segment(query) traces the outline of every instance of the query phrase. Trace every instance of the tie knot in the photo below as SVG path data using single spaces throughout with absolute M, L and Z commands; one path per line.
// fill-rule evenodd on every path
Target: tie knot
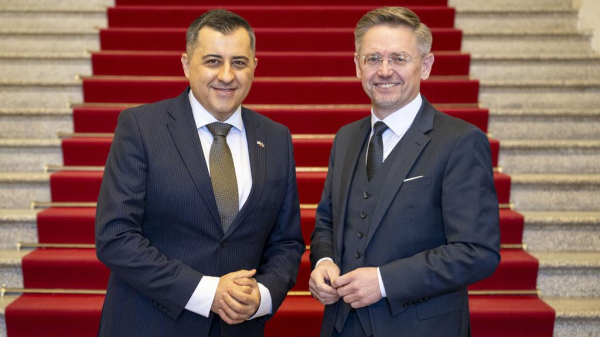
M 213 122 L 215 123 L 207 124 L 206 126 L 213 136 L 213 137 L 220 136 L 226 137 L 228 133 L 232 127 L 232 125 L 226 123 L 220 122 Z
M 388 128 L 388 127 L 384 122 L 380 121 L 379 121 L 375 123 L 374 128 L 374 134 L 377 135 L 382 135 Z

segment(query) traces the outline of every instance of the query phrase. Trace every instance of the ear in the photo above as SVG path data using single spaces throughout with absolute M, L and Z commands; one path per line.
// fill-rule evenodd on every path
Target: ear
M 362 75 L 360 67 L 360 59 L 358 54 L 356 53 L 354 53 L 354 61 L 356 70 L 356 74 L 357 78 L 361 79 Z
M 254 58 L 254 69 L 255 71 L 258 63 L 258 59 L 256 58 Z
M 430 53 L 424 57 L 423 61 L 421 79 L 424 80 L 428 79 L 434 62 L 434 54 Z
M 190 61 L 187 54 L 185 53 L 183 53 L 181 57 L 181 61 L 184 73 L 187 79 L 188 78 L 189 80 L 189 75 Z

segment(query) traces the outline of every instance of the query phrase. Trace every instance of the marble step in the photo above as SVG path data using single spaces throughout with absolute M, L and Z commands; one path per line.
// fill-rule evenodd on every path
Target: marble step
M 600 80 L 596 79 L 595 80 L 535 81 L 530 80 L 518 81 L 481 81 L 480 86 L 479 101 L 484 107 L 495 109 L 597 109 L 600 104 Z
M 521 54 L 542 54 L 547 55 L 580 53 L 583 54 L 592 54 L 591 43 L 592 33 L 566 32 L 527 32 L 521 30 L 513 32 L 488 33 L 484 32 L 463 32 L 462 51 L 477 54 L 505 54 L 509 52 Z
M 573 0 L 542 0 L 544 1 L 536 0 L 449 0 L 448 5 L 461 10 L 490 9 L 520 9 L 545 7 L 561 9 L 569 9 L 573 8 Z
M 0 53 L 0 73 L 4 79 L 9 80 L 33 81 L 36 80 L 41 81 L 74 80 L 79 76 L 92 75 L 90 54 L 80 53 Z
M 60 139 L 0 139 L 0 172 L 40 172 L 44 170 L 44 165 L 62 165 L 62 152 Z
M 23 288 L 23 278 L 21 265 L 21 261 L 22 257 L 28 254 L 32 250 L 18 250 L 15 249 L 11 250 L 0 250 L 0 282 L 10 288 L 13 287 L 19 288 Z
M 525 219 L 525 226 L 523 236 L 523 241 L 527 246 L 527 250 L 538 252 L 581 252 L 590 251 L 600 252 L 600 212 L 556 212 L 550 211 L 530 212 L 522 212 Z
M 574 9 L 556 8 L 551 7 L 541 8 L 538 6 L 531 8 L 511 9 L 502 8 L 498 9 L 478 8 L 468 9 L 456 8 L 455 27 L 461 29 L 465 32 L 475 32 L 484 33 L 511 32 L 517 30 L 526 30 L 530 32 L 577 32 L 578 15 L 578 11 Z
M 598 336 L 600 331 L 600 299 L 596 298 L 552 298 L 548 297 L 543 300 L 556 310 L 556 318 L 553 337 L 587 337 Z
M 489 124 L 489 131 L 495 138 L 503 140 L 509 139 L 514 140 L 596 140 L 600 139 L 600 111 L 598 108 L 590 109 L 574 109 L 570 108 L 558 109 L 551 109 L 526 108 L 524 109 L 490 109 Z
M 15 9 L 0 9 L 0 30 L 21 29 L 49 30 L 54 31 L 92 30 L 98 28 L 103 28 L 107 26 L 107 18 L 105 8 L 71 9 L 44 9 L 40 8 L 32 9 Z
M 0 203 L 3 209 L 22 209 L 30 207 L 32 200 L 50 201 L 49 174 L 40 172 L 0 172 Z
M 83 101 L 83 96 L 81 82 L 80 80 L 64 80 L 44 81 L 34 80 L 30 81 L 18 80 L 10 80 L 0 79 L 0 100 L 3 108 L 37 108 L 41 107 L 48 108 L 65 108 L 70 103 L 74 102 L 78 103 Z
M 600 76 L 600 55 L 575 54 L 567 55 L 533 55 L 523 54 L 513 55 L 495 54 L 491 55 L 471 54 L 470 76 L 485 81 L 508 80 L 529 80 L 533 81 L 544 80 L 597 80 Z
M 61 1 L 53 0 L 0 0 L 0 8 L 7 10 L 10 9 L 14 10 L 17 9 L 46 10 L 76 10 L 103 9 L 110 6 L 114 6 L 115 2 L 114 0 L 88 0 L 84 1 L 78 0 L 59 0 Z
M 0 297 L 0 337 L 6 337 L 7 335 L 6 327 L 5 312 L 6 307 L 20 296 L 17 295 L 6 295 L 2 297 Z
M 570 298 L 575 297 L 600 298 L 600 260 L 600 252 L 535 252 L 531 251 L 529 252 L 539 260 L 539 270 L 538 274 L 537 287 L 541 290 L 542 296 Z
M 37 227 L 36 222 L 37 217 L 36 215 L 40 210 L 27 209 L 0 209 L 0 250 L 9 250 L 17 248 L 17 242 L 22 241 L 20 242 L 38 243 Z
M 73 125 L 72 110 L 69 108 L 0 108 L 0 141 L 3 139 L 13 139 L 34 138 L 38 139 L 57 138 L 57 131 L 68 132 L 73 132 Z
M 583 212 L 600 211 L 600 174 L 511 174 L 511 201 L 514 205 L 514 209 L 519 212 L 534 211 L 558 211 Z
M 0 53 L 13 52 L 38 52 L 42 53 L 53 52 L 82 52 L 86 50 L 93 51 L 99 50 L 99 39 L 98 32 L 94 30 L 61 32 L 57 31 L 15 30 L 6 30 L 4 29 L 0 31 Z
M 579 174 L 590 173 L 600 173 L 600 140 L 503 140 L 499 143 L 501 147 L 499 159 L 499 164 L 503 169 L 503 173 L 511 174 L 518 173 L 575 173 Z M 599 123 L 596 127 L 600 127 Z

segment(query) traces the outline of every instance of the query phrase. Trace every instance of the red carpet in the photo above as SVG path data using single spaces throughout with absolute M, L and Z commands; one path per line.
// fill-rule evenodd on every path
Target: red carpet
M 342 7 L 330 6 L 282 6 L 230 6 L 226 8 L 242 16 L 252 25 L 258 27 L 308 27 L 308 26 L 329 28 L 334 27 L 353 27 L 360 18 L 367 12 L 376 6 L 346 6 Z M 186 28 L 200 15 L 210 9 L 219 8 L 219 6 L 210 6 L 160 7 L 119 6 L 108 8 L 108 21 L 109 27 L 116 28 L 130 27 L 145 28 Z M 433 28 L 454 28 L 454 9 L 446 6 L 432 7 L 418 7 L 412 6 L 411 9 L 420 17 L 421 21 Z
M 256 29 L 259 64 L 252 90 L 244 104 L 291 128 L 298 167 L 327 167 L 332 138 L 328 136 L 297 137 L 297 135 L 332 135 L 343 125 L 368 115 L 370 103 L 355 76 L 352 31 L 357 18 L 369 7 L 379 7 L 385 3 L 366 3 L 362 0 L 296 0 L 293 7 L 283 6 L 281 0 L 256 0 L 249 7 L 244 0 L 209 0 L 202 3 L 205 8 L 217 6 L 238 6 L 237 11 L 248 18 Z M 100 30 L 102 51 L 92 53 L 93 76 L 83 79 L 84 103 L 73 110 L 74 131 L 78 133 L 113 133 L 119 112 L 125 107 L 176 96 L 187 86 L 179 60 L 185 42 L 184 34 L 187 23 L 203 10 L 195 0 L 116 0 L 117 6 L 108 10 L 109 28 Z M 479 82 L 468 78 L 470 55 L 459 52 L 463 33 L 452 28 L 455 11 L 447 6 L 447 0 L 400 0 L 393 4 L 412 6 L 433 29 L 436 58 L 431 79 L 422 84 L 421 92 L 443 112 L 469 122 L 488 132 L 488 109 L 478 107 Z M 8 336 L 96 336 L 103 295 L 23 295 L 6 309 Z M 551 337 L 553 332 L 554 311 L 535 296 L 470 296 L 473 337 Z M 105 289 L 109 270 L 96 259 L 94 249 L 47 249 L 35 250 L 23 259 L 24 285 L 28 288 Z M 48 208 L 38 214 L 39 243 L 94 243 L 94 224 L 95 208 Z M 268 323 L 266 336 L 314 336 L 318 334 L 323 307 L 309 296 L 289 296 L 274 318 Z M 535 290 L 538 261 L 521 249 L 503 249 L 501 264 L 493 276 L 469 287 L 471 291 L 510 290 Z M 62 171 L 51 175 L 51 201 L 95 202 L 103 172 Z M 73 137 L 63 140 L 64 164 L 68 166 L 104 166 L 112 138 Z M 308 245 L 314 223 L 315 205 L 319 200 L 325 176 L 324 172 L 298 172 L 299 196 L 305 207 L 302 211 L 302 232 Z M 500 213 L 501 244 L 521 245 L 524 220 L 522 214 L 504 208 Z M 496 172 L 495 182 L 500 203 L 510 203 L 510 176 Z M 306 290 L 309 273 L 308 259 L 305 254 L 295 290 Z M 490 138 L 494 167 L 498 164 L 499 141 Z
M 369 115 L 370 107 L 352 108 L 337 107 L 327 108 L 301 108 L 291 105 L 284 107 L 256 106 L 248 105 L 246 106 L 272 119 L 289 127 L 293 134 L 335 134 L 340 127 Z M 112 107 L 81 106 L 73 109 L 74 131 L 80 133 L 114 133 L 119 113 L 128 106 L 123 105 Z M 478 127 L 483 131 L 487 133 L 488 117 L 488 109 L 471 107 L 465 108 L 450 108 L 438 107 L 441 111 L 454 117 L 462 119 Z M 313 123 L 318 118 L 322 123 Z
M 256 52 L 259 63 L 255 73 L 255 77 L 268 76 L 283 76 L 281 70 L 286 68 L 284 76 L 355 76 L 355 65 L 353 61 L 353 52 Z M 92 53 L 92 66 L 94 75 L 162 76 L 184 76 L 180 59 L 182 52 L 151 52 L 143 51 L 135 52 L 103 51 Z M 457 76 L 468 75 L 469 71 L 470 55 L 457 52 L 440 52 L 435 55 L 435 65 L 432 70 L 431 76 Z
M 273 51 L 346 51 L 354 49 L 353 28 L 255 28 L 257 49 Z M 109 28 L 100 30 L 100 41 L 102 50 L 142 50 L 165 51 L 178 51 L 183 52 L 185 48 L 185 28 Z M 432 50 L 437 51 L 455 51 L 460 50 L 462 35 L 462 31 L 451 28 L 432 28 L 434 40 Z

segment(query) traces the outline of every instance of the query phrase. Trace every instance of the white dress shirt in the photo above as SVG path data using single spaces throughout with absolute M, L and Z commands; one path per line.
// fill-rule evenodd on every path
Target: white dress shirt
M 380 120 L 371 110 L 371 130 L 369 140 L 373 136 L 374 124 L 379 121 L 383 121 L 389 128 L 382 134 L 383 146 L 383 162 L 385 160 L 411 126 L 422 104 L 422 98 L 420 92 L 415 99 L 405 106 L 389 115 L 384 120 Z M 387 297 L 387 296 L 379 268 L 377 267 L 378 278 L 382 297 Z M 316 267 L 322 260 L 327 260 L 334 261 L 330 258 L 322 258 L 316 263 Z
M 238 188 L 239 200 L 239 208 L 241 209 L 249 196 L 252 184 L 251 168 L 247 140 L 241 112 L 241 106 L 239 106 L 232 116 L 223 122 L 233 125 L 227 136 L 226 140 L 231 152 L 235 169 Z M 192 296 L 184 308 L 208 318 L 216 292 L 220 278 L 204 275 Z M 213 136 L 205 125 L 219 121 L 211 114 L 199 103 L 190 90 L 188 95 L 199 136 L 206 163 L 210 173 L 209 155 L 213 140 Z M 257 311 L 250 319 L 266 315 L 272 313 L 272 302 L 270 292 L 264 285 L 258 283 L 261 296 L 261 302 Z

